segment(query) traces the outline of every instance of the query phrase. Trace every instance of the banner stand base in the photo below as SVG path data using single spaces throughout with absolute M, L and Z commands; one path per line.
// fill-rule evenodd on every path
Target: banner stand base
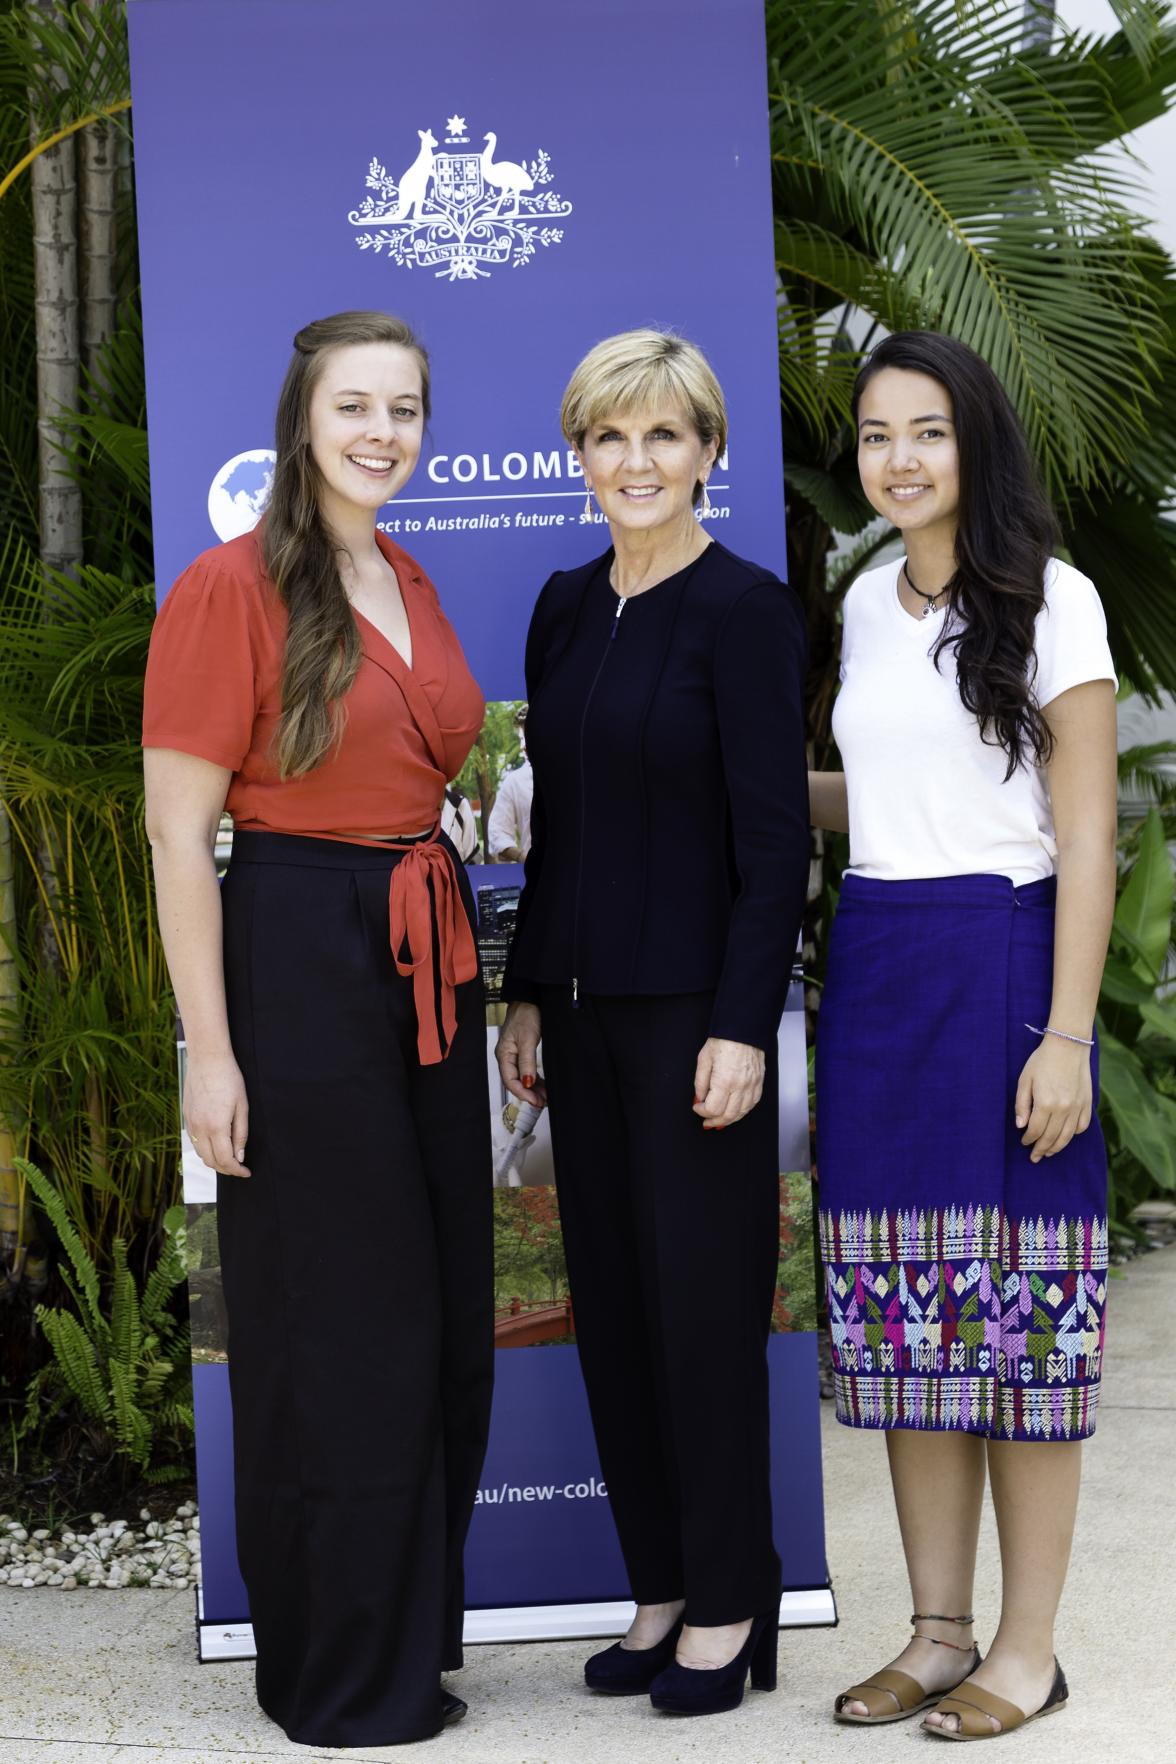
M 631 1600 L 585 1604 L 524 1606 L 466 1611 L 463 1641 L 466 1645 L 602 1638 L 624 1634 L 636 1610 Z M 201 1663 L 254 1659 L 256 1650 L 250 1623 L 213 1623 L 204 1619 L 202 1593 L 198 1591 L 196 1621 L 198 1658 Z M 779 1621 L 781 1628 L 834 1626 L 839 1622 L 832 1586 L 789 1590 L 782 1595 Z

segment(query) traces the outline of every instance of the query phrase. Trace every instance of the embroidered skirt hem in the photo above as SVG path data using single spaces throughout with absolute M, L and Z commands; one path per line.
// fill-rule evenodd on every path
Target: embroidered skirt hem
M 820 1219 L 838 1420 L 849 1426 L 967 1432 L 1002 1440 L 1076 1440 L 1095 1431 L 1107 1295 L 1106 1158 L 1097 1118 L 1058 1155 L 1033 1164 L 1013 1120 L 1020 1071 L 1039 1040 L 1026 1026 L 1047 1021 L 1051 992 L 1055 886 L 1052 880 L 1016 888 L 1004 877 L 990 875 L 883 883 L 850 875 L 845 878 L 830 954 L 817 1046 Z

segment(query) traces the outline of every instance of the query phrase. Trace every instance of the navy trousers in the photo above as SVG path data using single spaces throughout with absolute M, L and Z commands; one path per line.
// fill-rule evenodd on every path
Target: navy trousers
M 588 996 L 573 1008 L 569 988 L 549 988 L 542 995 L 543 1066 L 548 1089 L 557 1185 L 580 1356 L 601 1463 L 634 1597 L 639 1604 L 685 1599 L 687 1622 L 710 1627 L 775 1610 L 782 1571 L 772 1540 L 767 1344 L 778 1262 L 778 1090 L 775 1046 L 769 1049 L 763 1098 L 744 1120 L 720 1132 L 705 1130 L 692 1109 L 694 1065 L 708 1032 L 713 993 L 642 997 Z

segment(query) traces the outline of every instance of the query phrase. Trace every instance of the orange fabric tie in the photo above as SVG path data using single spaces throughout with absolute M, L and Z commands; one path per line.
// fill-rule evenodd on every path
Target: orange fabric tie
M 397 971 L 403 977 L 412 976 L 418 1027 L 418 1052 L 422 1066 L 441 1062 L 447 1055 L 457 1028 L 455 986 L 475 978 L 479 967 L 476 946 L 460 893 L 450 853 L 435 840 L 402 847 L 405 854 L 392 871 L 389 896 L 390 941 Z M 436 1008 L 433 978 L 435 938 L 439 952 L 440 1012 Z M 400 951 L 407 945 L 408 960 L 401 960 Z M 445 1044 L 443 1049 L 439 1030 L 444 1034 Z

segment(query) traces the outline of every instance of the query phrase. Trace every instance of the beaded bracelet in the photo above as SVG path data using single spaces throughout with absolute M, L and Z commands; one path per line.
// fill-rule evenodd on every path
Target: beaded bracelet
M 1070 1042 L 1089 1047 L 1093 1047 L 1095 1043 L 1093 1038 L 1087 1039 L 1048 1027 L 1044 1028 L 1037 1028 L 1027 1023 L 1023 1027 L 1040 1036 L 1052 1035 Z

